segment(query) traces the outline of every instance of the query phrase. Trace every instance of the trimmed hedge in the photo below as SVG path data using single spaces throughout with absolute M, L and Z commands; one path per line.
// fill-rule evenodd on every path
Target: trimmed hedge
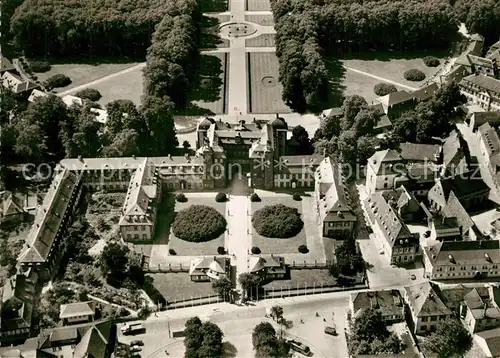
M 414 81 L 416 82 L 424 80 L 426 76 L 425 75 L 423 72 L 417 69 L 409 69 L 411 70 L 407 70 L 404 74 L 404 78 L 409 81 Z
M 374 86 L 374 93 L 378 96 L 384 96 L 391 93 L 396 92 L 397 92 L 397 88 L 394 85 L 386 83 L 379 83 Z
M 436 67 L 440 65 L 440 60 L 437 58 L 433 56 L 426 56 L 428 57 L 424 57 L 423 60 L 424 64 L 428 67 Z
M 172 255 L 176 255 L 176 251 L 174 249 L 170 248 L 169 250 L 169 254 Z
M 48 62 L 44 61 L 40 61 L 32 60 L 34 61 L 29 61 L 29 67 L 33 72 L 40 73 L 48 72 L 51 68 L 51 66 Z
M 261 251 L 259 247 L 254 246 L 254 247 L 251 248 L 251 253 L 255 255 L 257 255 L 261 253 Z
M 257 193 L 252 193 L 250 197 L 250 201 L 253 202 L 260 202 L 261 200 Z
M 298 247 L 298 251 L 303 254 L 307 254 L 309 251 L 308 247 L 305 245 L 301 245 Z
M 215 200 L 217 202 L 226 202 L 227 200 L 227 195 L 224 193 L 221 192 L 217 194 Z
M 277 205 L 267 206 L 256 211 L 252 219 L 252 223 L 257 233 L 265 237 L 274 238 L 289 238 L 298 234 L 302 229 L 304 224 L 297 209 L 295 208 L 288 207 L 282 204 L 275 204 Z
M 295 193 L 294 195 L 293 193 L 293 200 L 297 201 L 301 201 L 302 200 L 302 196 L 301 198 L 300 194 Z
M 68 86 L 72 82 L 70 78 L 67 76 L 63 74 L 57 74 L 48 78 L 45 82 L 45 87 L 52 89 L 55 88 Z
M 75 96 L 83 99 L 87 99 L 94 102 L 98 101 L 102 97 L 101 93 L 97 90 L 92 88 L 86 88 L 75 93 Z
M 183 203 L 188 201 L 188 200 L 184 193 L 178 193 L 175 198 L 177 202 L 179 202 Z
M 224 255 L 226 252 L 225 248 L 223 246 L 219 246 L 217 249 L 217 253 L 221 255 Z
M 216 210 L 211 207 L 202 205 L 193 205 L 188 208 L 180 211 L 175 218 L 172 225 L 172 230 L 175 236 L 183 240 L 191 242 L 203 242 L 212 240 L 223 234 L 226 229 L 227 223 L 224 217 Z

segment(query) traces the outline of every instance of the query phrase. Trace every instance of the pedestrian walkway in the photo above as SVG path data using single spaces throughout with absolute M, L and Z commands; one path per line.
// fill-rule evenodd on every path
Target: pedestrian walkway
M 249 233 L 249 223 L 250 217 L 248 216 L 249 204 L 249 199 L 245 196 L 230 196 L 230 199 L 226 206 L 227 210 L 226 214 L 228 223 L 228 230 L 225 238 L 226 248 L 229 254 L 233 255 L 232 260 L 232 265 L 236 267 L 236 280 L 239 275 L 248 271 L 248 259 L 251 242 L 251 236 Z M 237 283 L 236 289 L 241 290 L 239 283 Z

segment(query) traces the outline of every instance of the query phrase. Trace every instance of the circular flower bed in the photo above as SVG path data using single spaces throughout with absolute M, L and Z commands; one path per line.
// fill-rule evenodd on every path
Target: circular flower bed
M 425 75 L 423 72 L 417 69 L 410 69 L 404 73 L 404 78 L 409 81 L 415 81 L 415 82 L 424 80 L 426 76 Z
M 259 247 L 254 246 L 254 247 L 251 248 L 251 253 L 255 255 L 257 255 L 261 253 L 261 251 Z
M 386 83 L 379 83 L 374 86 L 374 93 L 378 96 L 384 96 L 391 93 L 396 92 L 397 92 L 397 88 L 394 85 Z
M 205 242 L 216 238 L 223 234 L 226 229 L 227 222 L 223 216 L 216 210 L 208 206 L 200 205 L 193 205 L 188 208 L 180 211 L 175 218 L 172 225 L 172 229 L 175 236 L 183 240 L 191 242 Z
M 308 247 L 305 245 L 301 245 L 298 247 L 298 251 L 303 254 L 307 254 L 309 251 Z
M 227 200 L 227 195 L 225 193 L 219 192 L 216 196 L 215 201 L 218 202 L 226 202 Z
M 282 204 L 276 204 L 278 205 L 267 206 L 255 212 L 252 219 L 252 223 L 257 233 L 265 237 L 274 238 L 289 238 L 298 234 L 302 229 L 304 224 L 297 209 L 295 208 L 288 207 Z

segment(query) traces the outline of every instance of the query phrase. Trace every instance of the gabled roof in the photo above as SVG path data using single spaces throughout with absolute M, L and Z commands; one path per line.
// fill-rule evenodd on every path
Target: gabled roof
M 79 302 L 61 305 L 59 318 L 62 319 L 78 316 L 95 315 L 94 305 L 92 301 L 86 302 Z
M 366 309 L 370 309 L 371 308 L 379 310 L 384 316 L 389 315 L 399 315 L 403 313 L 403 303 L 399 290 L 382 290 L 380 291 L 371 291 L 355 293 L 351 295 L 351 299 L 354 310 L 354 315 L 356 316 Z
M 500 263 L 500 249 L 499 242 L 495 240 L 481 240 L 477 241 L 447 241 L 437 243 L 433 246 L 426 249 L 429 254 L 429 258 L 431 262 L 439 265 L 449 265 L 453 264 L 458 266 L 466 264 L 471 265 L 496 264 Z
M 14 65 L 6 58 L 2 56 L 0 56 L 0 73 L 6 71 L 12 71 L 16 70 Z
M 390 149 L 385 150 L 377 151 L 368 159 L 368 163 L 376 174 L 382 174 L 380 173 L 388 174 L 392 172 L 392 165 L 402 162 L 402 158 L 397 151 Z
M 249 272 L 254 273 L 258 272 L 266 268 L 284 268 L 284 259 L 281 257 L 270 255 L 264 255 L 262 256 L 251 256 L 249 259 Z
M 474 112 L 469 116 L 471 116 L 471 120 L 474 119 L 474 125 L 473 130 L 475 130 L 482 125 L 489 122 L 490 126 L 496 126 L 500 125 L 500 112 L 496 111 L 484 111 L 480 112 Z
M 436 162 L 440 155 L 441 149 L 440 145 L 426 144 L 405 142 L 400 144 L 400 155 L 403 159 L 411 162 L 420 161 Z
M 465 81 L 473 84 L 488 92 L 497 96 L 500 96 L 500 81 L 494 78 L 485 75 L 479 74 L 473 74 L 475 75 L 470 75 L 464 78 L 461 83 Z
M 83 101 L 82 98 L 71 95 L 67 95 L 62 97 L 62 101 L 69 107 L 70 107 L 76 104 L 77 105 L 83 105 Z
M 3 195 L 0 192 L 0 217 L 4 216 L 5 217 L 22 213 L 24 212 L 22 200 L 11 192 L 4 192 Z
M 471 291 L 464 296 L 464 300 L 467 305 L 469 309 L 476 309 L 483 308 L 485 303 L 484 303 L 477 290 L 473 289 Z
M 404 288 L 409 301 L 408 303 L 417 317 L 432 316 L 447 316 L 453 314 L 439 297 L 433 283 L 428 282 L 423 283 L 411 286 L 407 286 Z
M 438 91 L 439 87 L 437 83 L 436 82 L 432 82 L 432 83 L 424 87 L 418 89 L 410 93 L 417 101 L 424 101 L 430 99 L 434 94 L 434 93 Z
M 191 260 L 189 275 L 197 274 L 201 274 L 205 272 L 205 271 L 209 269 L 212 271 L 222 274 L 226 273 L 227 264 L 227 258 L 220 256 L 211 256 L 207 257 L 195 258 Z
M 480 332 L 476 333 L 476 335 L 484 340 L 492 357 L 499 357 L 500 355 L 500 328 L 496 328 L 494 329 Z
M 491 127 L 491 125 L 487 122 L 479 126 L 478 132 L 485 146 L 487 156 L 490 157 L 499 153 L 500 153 L 500 139 L 495 129 Z
M 460 202 L 456 195 L 452 192 L 445 205 L 441 211 L 441 214 L 446 218 L 456 218 L 458 225 L 461 229 L 462 235 L 466 234 L 471 228 L 475 226 L 473 221 L 468 213 Z
M 48 95 L 48 94 L 38 89 L 34 89 L 31 93 L 28 99 L 29 102 L 33 102 L 37 99 L 43 97 L 47 97 Z
M 384 96 L 378 97 L 377 100 L 378 101 L 385 107 L 390 107 L 397 104 L 413 100 L 413 98 L 412 94 L 408 93 L 407 91 L 401 90 L 399 91 L 390 93 Z

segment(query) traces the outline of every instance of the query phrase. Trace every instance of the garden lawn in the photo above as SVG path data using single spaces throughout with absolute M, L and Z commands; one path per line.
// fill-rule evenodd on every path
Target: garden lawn
M 274 47 L 275 45 L 275 34 L 263 34 L 259 36 L 257 36 L 257 37 L 245 40 L 245 46 L 248 47 Z
M 63 74 L 69 77 L 72 81 L 72 83 L 66 87 L 53 89 L 57 92 L 62 92 L 95 80 L 102 78 L 106 76 L 137 65 L 137 63 L 121 63 L 117 64 L 109 63 L 104 64 L 95 65 L 87 64 L 52 64 L 50 71 L 43 73 L 35 73 L 35 74 L 41 82 L 56 74 Z
M 126 195 L 124 192 L 108 193 L 99 192 L 97 193 L 93 193 L 87 207 L 86 217 L 89 222 L 95 229 L 97 234 L 106 242 L 110 239 L 117 237 L 119 230 L 119 226 L 118 224 Z M 104 221 L 105 227 L 100 228 L 98 224 L 101 217 Z
M 345 67 L 351 68 L 384 78 L 408 86 L 417 88 L 439 70 L 440 67 L 427 67 L 423 62 L 422 58 L 415 58 L 413 59 L 391 59 L 386 61 L 376 60 L 361 60 L 357 59 L 341 60 Z M 410 69 L 419 69 L 426 75 L 426 79 L 420 82 L 406 81 L 403 76 L 405 71 Z M 444 63 L 444 59 L 441 59 L 441 66 Z M 371 91 L 374 86 L 370 86 Z
M 251 22 L 264 26 L 273 26 L 274 24 L 274 20 L 272 15 L 245 15 L 245 20 Z
M 298 246 L 306 244 L 305 228 L 302 228 L 298 235 L 287 239 L 273 238 L 267 238 L 258 234 L 252 225 L 252 247 L 256 246 L 260 248 L 262 254 L 273 254 L 294 253 L 298 253 Z M 283 204 L 289 207 L 297 208 L 302 220 L 304 221 L 302 210 L 302 202 L 293 200 L 291 196 L 289 197 L 274 197 L 260 198 L 263 200 L 259 202 L 251 202 L 252 214 L 256 211 L 268 205 Z
M 103 97 L 97 102 L 104 106 L 111 101 L 121 99 L 131 100 L 135 105 L 140 105 L 140 100 L 143 93 L 143 74 L 142 69 L 138 68 L 133 71 L 116 76 L 112 78 L 106 79 L 89 87 L 99 90 Z
M 246 0 L 246 11 L 270 11 L 271 9 L 270 3 L 269 0 Z
M 298 287 L 311 286 L 316 285 L 317 287 L 321 287 L 321 285 L 335 285 L 337 282 L 335 278 L 330 275 L 327 269 L 303 269 L 299 270 L 295 269 L 290 269 L 290 279 L 286 280 L 276 280 L 265 285 L 264 287 L 267 289 L 275 289 L 280 290 L 281 288 L 286 289 L 284 288 L 296 289 L 298 285 Z
M 205 242 L 200 242 L 198 243 L 185 241 L 176 237 L 170 230 L 169 237 L 169 250 L 171 249 L 175 250 L 177 256 L 194 256 L 213 255 L 217 255 L 217 248 L 220 246 L 224 246 L 225 239 L 224 234 L 213 240 Z M 215 202 L 215 197 L 216 193 L 214 193 L 213 198 L 197 198 L 189 197 L 188 202 L 184 203 L 175 202 L 175 212 L 178 212 L 192 205 L 204 205 L 209 206 L 217 210 L 222 215 L 225 217 L 226 207 L 226 203 L 219 203 Z
M 278 81 L 278 71 L 279 67 L 278 60 L 274 52 L 250 52 L 247 59 L 248 65 L 249 107 L 249 113 L 291 113 L 290 108 L 283 102 L 282 95 L 282 86 Z
M 156 274 L 147 274 L 154 279 L 153 284 L 168 302 L 185 299 L 211 295 L 216 293 L 212 288 L 212 284 L 209 282 L 192 282 L 188 273 L 158 273 Z

